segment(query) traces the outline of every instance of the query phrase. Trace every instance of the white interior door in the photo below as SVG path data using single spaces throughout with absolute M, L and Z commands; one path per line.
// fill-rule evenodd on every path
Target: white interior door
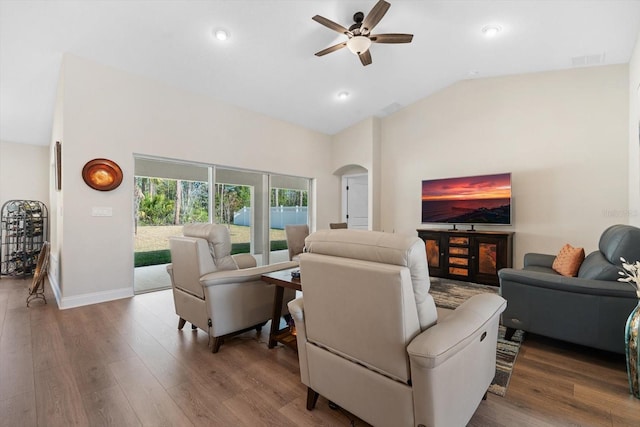
M 348 228 L 353 229 L 369 229 L 368 212 L 368 175 L 354 175 L 344 177 L 345 184 L 344 189 L 346 196 L 345 210 L 346 212 L 345 217 L 348 224 Z

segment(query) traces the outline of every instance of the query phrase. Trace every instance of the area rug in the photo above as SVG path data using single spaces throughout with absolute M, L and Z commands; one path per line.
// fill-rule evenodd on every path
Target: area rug
M 454 309 L 466 300 L 474 295 L 485 293 L 498 293 L 497 287 L 431 277 L 431 284 L 430 293 L 434 299 L 436 306 L 449 309 Z M 504 339 L 505 327 L 500 324 L 498 334 L 496 365 L 496 374 L 489 389 L 490 392 L 499 396 L 504 396 L 506 392 L 516 358 L 521 344 L 524 338 L 524 333 L 520 330 L 516 331 L 511 340 Z

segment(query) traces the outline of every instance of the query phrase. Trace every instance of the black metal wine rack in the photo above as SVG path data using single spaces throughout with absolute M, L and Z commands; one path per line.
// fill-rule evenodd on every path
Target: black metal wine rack
M 23 277 L 32 275 L 35 269 L 40 251 L 44 243 L 48 238 L 48 211 L 43 202 L 31 200 L 10 200 L 3 204 L 1 212 L 0 247 L 0 275 Z

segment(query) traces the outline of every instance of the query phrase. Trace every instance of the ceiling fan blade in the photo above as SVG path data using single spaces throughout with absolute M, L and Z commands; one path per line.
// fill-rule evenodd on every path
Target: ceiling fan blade
M 322 56 L 340 49 L 346 46 L 348 42 L 343 42 L 338 44 L 331 46 L 316 53 L 314 54 L 317 56 Z
M 377 25 L 386 13 L 390 6 L 390 4 L 383 0 L 379 0 L 376 4 L 366 16 L 363 21 L 360 29 L 362 34 L 369 34 L 372 29 Z
M 317 22 L 331 29 L 340 33 L 347 34 L 347 35 L 351 34 L 349 30 L 341 25 L 334 22 L 326 18 L 319 15 L 315 15 L 312 19 Z
M 364 66 L 368 65 L 372 63 L 372 58 L 369 49 L 366 50 L 358 55 L 360 59 L 363 66 Z
M 372 42 L 381 43 L 409 43 L 412 41 L 413 35 L 409 34 L 390 33 L 386 34 L 370 35 L 369 37 Z

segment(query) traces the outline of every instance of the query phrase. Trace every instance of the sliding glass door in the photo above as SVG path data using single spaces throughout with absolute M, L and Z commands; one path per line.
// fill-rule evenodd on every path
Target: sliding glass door
M 248 253 L 253 254 L 259 265 L 265 265 L 269 263 L 268 257 L 264 257 L 264 217 L 263 212 L 266 176 L 262 173 L 216 166 L 214 170 L 215 190 L 215 218 L 214 222 L 227 225 L 230 231 L 232 246 L 232 253 Z
M 219 167 L 215 167 L 215 222 L 228 224 L 231 234 L 233 253 L 247 252 L 255 256 L 260 265 L 289 260 L 284 229 L 286 224 L 309 224 L 309 215 L 308 208 L 310 181 L 308 178 L 295 177 Z
M 217 166 L 138 156 L 135 160 L 135 179 L 134 202 L 135 209 L 134 256 L 135 273 L 134 288 L 135 293 L 168 288 L 171 284 L 165 266 L 171 262 L 168 237 L 181 235 L 183 224 L 213 222 L 227 226 L 231 236 L 232 253 L 251 253 L 260 265 L 289 260 L 284 229 L 286 224 L 309 224 L 310 179 Z
M 270 202 L 271 254 L 270 252 L 272 262 L 288 261 L 288 253 L 284 229 L 286 225 L 293 224 L 309 224 L 309 214 L 308 207 L 310 184 L 310 180 L 306 178 L 278 175 L 270 175 Z
M 139 293 L 168 288 L 171 284 L 165 266 L 171 262 L 168 237 L 181 235 L 183 224 L 199 222 L 209 222 L 209 166 L 143 158 L 135 158 L 135 169 L 134 205 L 135 213 L 134 250 L 134 292 Z

